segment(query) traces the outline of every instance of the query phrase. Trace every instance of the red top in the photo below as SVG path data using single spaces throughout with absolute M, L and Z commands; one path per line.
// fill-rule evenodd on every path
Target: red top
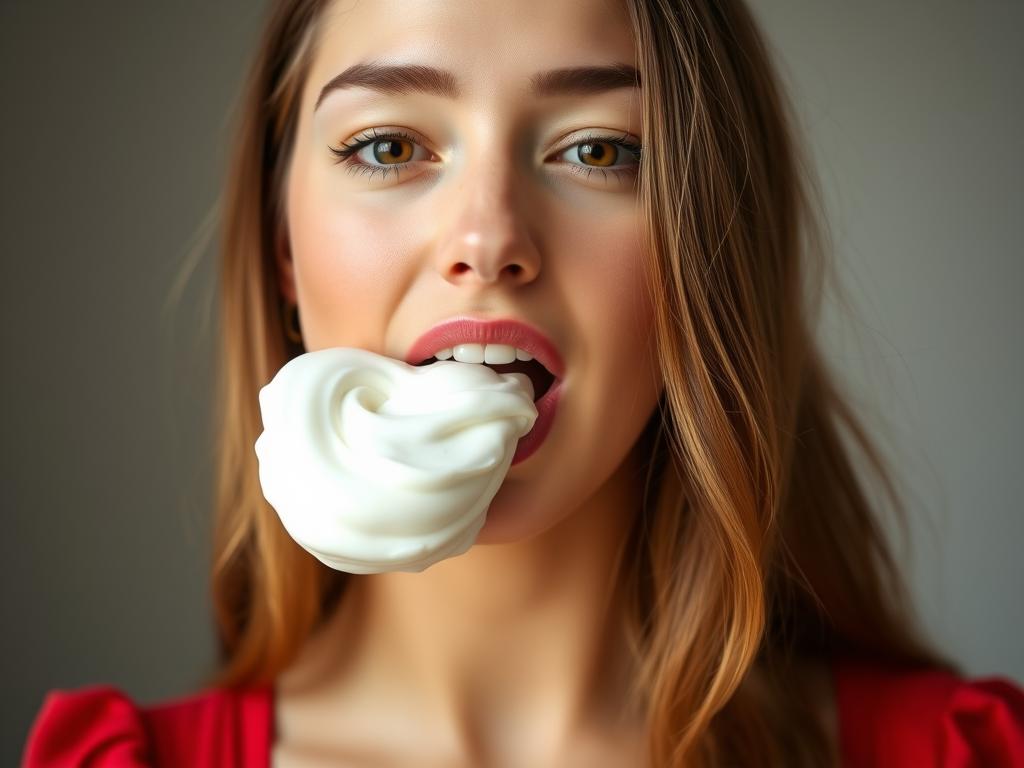
M 233 692 L 215 689 L 156 705 L 140 707 L 114 686 L 98 685 L 70 691 L 51 691 L 46 697 L 29 734 L 22 768 L 189 766 L 193 768 L 222 768 L 237 766 L 269 767 L 273 736 L 273 688 L 265 687 Z M 843 765 L 852 768 L 900 766 L 955 768 L 1024 768 L 1024 691 L 1004 678 L 965 680 L 941 671 L 910 671 L 843 662 L 833 666 Z

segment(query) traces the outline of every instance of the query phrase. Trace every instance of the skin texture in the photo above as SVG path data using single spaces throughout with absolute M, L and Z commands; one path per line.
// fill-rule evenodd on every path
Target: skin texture
M 635 61 L 626 9 L 605 1 L 498 0 L 347 0 L 330 6 L 302 96 L 297 136 L 286 179 L 287 237 L 277 253 L 282 296 L 298 303 L 306 349 L 351 345 L 401 359 L 416 338 L 443 319 L 458 315 L 521 319 L 538 327 L 556 343 L 566 364 L 561 403 L 547 440 L 529 459 L 511 468 L 472 550 L 419 573 L 353 577 L 344 606 L 278 681 L 276 765 L 640 765 L 639 716 L 621 706 L 629 676 L 611 564 L 637 509 L 643 475 L 632 449 L 663 388 L 651 343 L 652 309 L 644 291 L 636 175 L 573 174 L 594 166 L 577 152 L 586 133 L 643 141 L 637 89 L 538 99 L 529 94 L 530 76 L 542 70 Z M 453 71 L 464 91 L 458 100 L 416 93 L 383 95 L 363 88 L 334 91 L 314 110 L 321 87 L 352 64 L 371 61 L 429 64 Z M 348 173 L 330 150 L 364 137 L 369 129 L 402 129 L 417 141 L 394 148 L 406 161 L 398 175 Z M 387 161 L 370 144 L 357 158 L 381 170 Z M 621 150 L 615 168 L 635 171 L 636 158 Z

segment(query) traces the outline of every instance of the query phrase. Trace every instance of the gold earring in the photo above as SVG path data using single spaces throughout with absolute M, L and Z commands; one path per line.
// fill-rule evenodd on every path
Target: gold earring
M 303 344 L 299 319 L 298 307 L 297 304 L 290 304 L 285 307 L 284 316 L 284 328 L 286 336 L 290 341 L 296 344 Z

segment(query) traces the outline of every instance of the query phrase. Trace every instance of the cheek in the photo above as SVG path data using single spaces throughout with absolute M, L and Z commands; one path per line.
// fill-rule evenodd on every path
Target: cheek
M 347 200 L 334 201 L 326 190 L 314 183 L 296 180 L 296 188 L 290 200 L 289 229 L 297 292 L 302 314 L 302 328 L 308 350 L 334 346 L 355 346 L 373 349 L 379 346 L 403 281 L 396 273 L 403 250 L 392 214 L 385 210 L 369 209 Z
M 581 257 L 574 260 L 574 290 L 568 293 L 581 344 L 578 366 L 579 378 L 572 385 L 578 395 L 578 424 L 602 455 L 593 457 L 593 465 L 613 464 L 628 451 L 656 403 L 660 388 L 653 335 L 653 307 L 646 287 L 644 271 L 644 247 L 635 233 L 635 221 L 631 219 L 602 227 L 599 232 L 581 240 L 575 251 Z
M 621 371 L 624 361 L 630 361 L 634 370 L 639 365 L 651 340 L 653 311 L 644 280 L 643 246 L 636 232 L 636 221 L 631 218 L 623 221 L 612 221 L 579 240 L 572 250 L 575 254 L 572 272 L 572 282 L 577 288 L 567 295 L 573 306 L 573 314 L 579 326 L 585 357 L 583 365 L 587 370 L 610 374 Z

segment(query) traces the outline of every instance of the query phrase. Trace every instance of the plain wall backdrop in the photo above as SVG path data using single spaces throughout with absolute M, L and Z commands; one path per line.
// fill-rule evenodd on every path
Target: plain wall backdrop
M 174 284 L 197 238 L 209 227 L 230 144 L 229 115 L 262 23 L 265 2 L 48 3 L 0 3 L 1 166 L 0 177 L 0 337 L 2 345 L 0 476 L 3 636 L 4 717 L 0 721 L 0 765 L 16 765 L 30 723 L 48 689 L 112 683 L 144 703 L 190 693 L 213 660 L 213 633 L 207 589 L 215 266 L 215 248 L 206 249 L 187 283 Z M 1021 234 L 1024 115 L 1018 90 L 1024 70 L 1024 4 L 1013 2 L 822 2 L 815 0 L 753 0 L 797 108 L 826 196 L 838 276 L 856 305 L 853 314 L 828 301 L 820 336 L 865 417 L 894 461 L 910 507 L 912 552 L 906 568 L 926 629 L 971 674 L 1024 678 L 1021 470 L 1024 306 L 1016 295 L 1024 286 Z

